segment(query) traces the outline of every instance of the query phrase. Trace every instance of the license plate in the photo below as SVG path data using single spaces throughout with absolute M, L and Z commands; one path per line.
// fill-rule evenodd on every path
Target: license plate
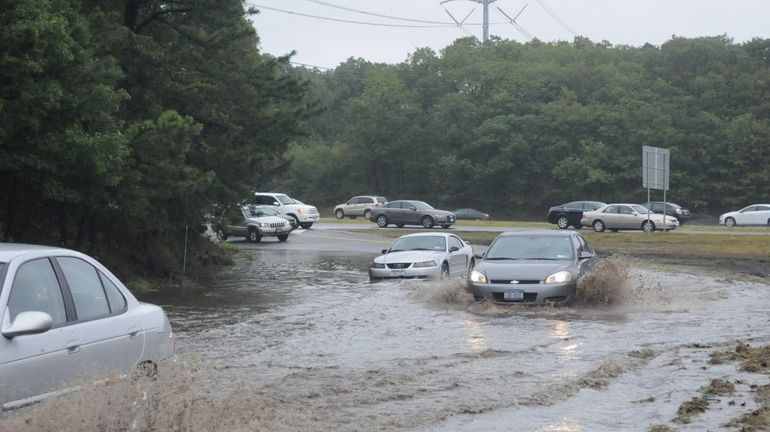
M 504 299 L 507 300 L 522 300 L 524 296 L 524 292 L 521 290 L 508 290 L 504 291 Z
M 277 234 L 281 234 L 283 233 L 283 229 L 278 228 L 276 231 Z
M 391 272 L 391 276 L 394 277 L 403 277 L 405 274 L 405 270 L 392 270 Z

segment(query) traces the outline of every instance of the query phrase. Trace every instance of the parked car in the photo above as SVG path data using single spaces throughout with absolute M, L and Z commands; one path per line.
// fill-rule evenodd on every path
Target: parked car
M 444 228 L 448 228 L 457 221 L 454 213 L 447 211 L 435 209 L 425 202 L 412 200 L 398 200 L 389 202 L 379 208 L 375 208 L 372 212 L 372 220 L 376 222 L 379 227 L 384 228 L 390 224 L 394 224 L 399 228 L 405 225 L 421 225 L 425 228 L 431 228 L 436 224 L 440 225 Z
M 742 225 L 766 225 L 770 226 L 770 204 L 754 204 L 740 210 L 726 213 L 719 217 L 719 223 L 730 227 Z
M 289 217 L 284 217 L 278 214 L 273 208 L 266 206 L 247 205 L 232 209 L 227 211 L 215 228 L 215 233 L 219 239 L 224 240 L 231 236 L 242 236 L 254 243 L 260 242 L 263 237 L 277 237 L 279 241 L 283 242 L 287 240 L 292 229 Z
M 646 232 L 651 232 L 657 229 L 670 230 L 677 228 L 679 225 L 678 219 L 672 217 L 653 213 L 645 207 L 638 204 L 610 204 L 597 210 L 584 212 L 581 225 L 592 226 L 595 232 L 602 232 L 606 229 L 616 232 L 621 229 L 625 229 L 636 230 L 640 229 Z
M 334 214 L 337 219 L 342 219 L 349 216 L 352 220 L 359 216 L 363 216 L 367 220 L 371 220 L 371 212 L 373 208 L 379 207 L 387 202 L 386 198 L 382 196 L 357 196 L 350 198 L 346 203 L 337 205 L 334 210 Z
M 691 219 L 691 213 L 690 211 L 675 203 L 667 202 L 654 201 L 640 204 L 657 214 L 666 214 L 675 217 L 681 225 L 685 222 Z
M 130 372 L 139 368 L 154 369 L 174 356 L 174 338 L 170 324 L 162 308 L 138 301 L 112 273 L 93 258 L 75 251 L 59 248 L 20 244 L 0 243 L 0 320 L 1 324 L 0 354 L 0 412 L 31 404 L 75 385 L 78 379 L 103 378 L 106 374 Z
M 568 304 L 575 300 L 578 279 L 598 261 L 597 255 L 579 232 L 574 231 L 528 230 L 524 231 L 503 233 L 496 238 L 476 264 L 470 275 L 469 286 L 475 298 L 497 303 Z
M 550 207 L 548 212 L 547 219 L 549 223 L 555 224 L 561 229 L 567 229 L 570 225 L 579 230 L 582 226 L 581 220 L 584 211 L 593 211 L 606 205 L 605 203 L 597 201 L 573 201 L 558 206 Z
M 255 192 L 255 204 L 270 206 L 280 214 L 294 218 L 299 226 L 305 229 L 309 229 L 320 217 L 316 207 L 305 204 L 282 193 L 273 193 Z
M 463 208 L 452 211 L 458 220 L 462 219 L 465 220 L 480 220 L 487 221 L 491 219 L 490 215 L 488 213 L 484 213 L 478 210 L 470 208 Z
M 390 248 L 382 250 L 382 254 L 374 259 L 369 268 L 369 275 L 371 280 L 402 278 L 410 279 L 417 278 L 443 278 L 456 277 L 467 278 L 474 264 L 474 254 L 471 246 L 453 234 L 443 233 L 420 233 L 401 236 L 394 242 Z

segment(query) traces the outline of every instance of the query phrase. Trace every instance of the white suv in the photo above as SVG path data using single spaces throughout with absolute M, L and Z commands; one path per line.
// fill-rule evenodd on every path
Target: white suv
M 255 204 L 270 206 L 279 213 L 294 218 L 301 227 L 308 230 L 320 217 L 316 207 L 307 205 L 282 193 L 270 193 L 255 192 Z

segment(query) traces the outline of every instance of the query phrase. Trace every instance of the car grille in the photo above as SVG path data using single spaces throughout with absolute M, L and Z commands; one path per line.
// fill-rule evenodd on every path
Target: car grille
M 509 300 L 504 298 L 504 293 L 496 292 L 492 294 L 494 300 L 500 302 L 512 302 L 519 303 L 523 302 L 528 303 L 535 302 L 537 298 L 537 293 L 524 293 L 523 300 Z
M 538 284 L 542 281 L 538 280 L 518 280 L 517 284 L 510 283 L 513 281 L 509 279 L 505 279 L 507 280 L 491 280 L 492 285 L 493 284 L 509 284 L 513 286 L 516 285 L 534 284 Z
M 274 228 L 280 228 L 285 226 L 286 225 L 282 222 L 274 222 L 269 224 L 269 227 Z
M 404 269 L 408 268 L 411 264 L 412 263 L 394 263 L 390 264 L 387 264 L 387 267 L 391 269 Z

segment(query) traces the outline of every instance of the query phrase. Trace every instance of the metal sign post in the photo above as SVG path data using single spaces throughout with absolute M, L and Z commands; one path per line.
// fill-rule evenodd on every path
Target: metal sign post
M 660 148 L 648 146 L 643 146 L 643 187 L 647 188 L 648 200 L 648 204 L 650 201 L 650 190 L 653 189 L 663 190 L 664 194 L 663 208 L 664 210 L 664 227 L 667 219 L 666 193 L 669 188 L 669 173 L 670 153 L 669 149 Z M 650 217 L 650 213 L 648 210 L 648 224 Z

